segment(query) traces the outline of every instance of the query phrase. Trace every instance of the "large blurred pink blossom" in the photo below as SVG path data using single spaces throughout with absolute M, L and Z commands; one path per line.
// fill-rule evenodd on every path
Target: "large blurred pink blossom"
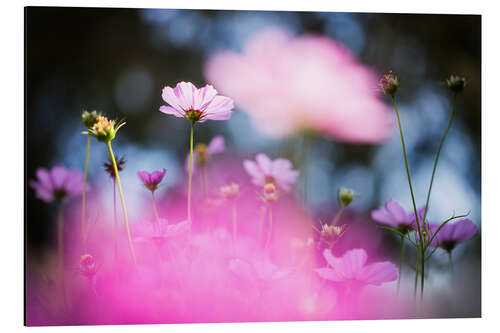
M 250 114 L 257 127 L 268 134 L 279 137 L 289 135 L 300 130 L 313 130 L 342 141 L 353 142 L 378 142 L 387 138 L 392 126 L 388 107 L 380 101 L 377 95 L 377 77 L 371 69 L 358 63 L 349 50 L 333 40 L 323 36 L 311 35 L 293 36 L 289 31 L 278 28 L 271 28 L 254 35 L 245 45 L 243 53 L 228 51 L 217 53 L 208 59 L 205 68 L 205 74 L 208 81 L 214 84 L 224 93 L 231 97 L 242 109 Z
M 252 177 L 252 182 L 258 186 L 263 186 L 267 183 L 272 183 L 278 186 L 285 191 L 289 191 L 291 185 L 295 183 L 300 171 L 294 170 L 292 164 L 288 159 L 279 158 L 272 160 L 266 155 L 261 153 L 256 155 L 256 161 L 246 160 L 243 162 L 244 168 L 248 174 Z
M 375 285 L 379 285 L 385 282 L 390 282 L 396 280 L 398 276 L 398 271 L 395 265 L 389 262 L 379 262 L 366 265 L 367 257 L 367 252 L 363 249 L 353 249 L 348 251 L 341 257 L 335 257 L 329 249 L 325 249 L 323 254 L 330 268 L 320 268 L 316 270 L 319 276 L 325 279 L 337 282 L 348 282 L 363 285 L 368 284 Z

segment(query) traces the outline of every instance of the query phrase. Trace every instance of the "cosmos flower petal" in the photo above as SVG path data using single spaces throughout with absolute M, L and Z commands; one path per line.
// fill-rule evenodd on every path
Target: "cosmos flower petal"
M 257 154 L 256 159 L 258 165 L 260 169 L 264 174 L 269 175 L 273 175 L 272 171 L 273 167 L 273 164 L 271 160 L 267 155 L 260 153 L 261 154 Z
M 254 184 L 260 186 L 264 186 L 265 180 L 264 174 L 261 171 L 258 165 L 253 161 L 249 160 L 245 160 L 243 163 L 244 168 L 247 173 L 252 177 L 252 180 Z
M 389 200 L 385 205 L 388 213 L 392 215 L 394 219 L 394 221 L 401 222 L 407 220 L 408 216 L 408 214 L 402 206 L 397 202 L 393 200 Z
M 180 118 L 186 117 L 185 116 L 183 111 L 180 111 L 172 107 L 166 106 L 161 106 L 159 110 L 164 113 L 166 114 L 173 115 Z
M 193 109 L 194 99 L 194 92 L 196 91 L 196 87 L 190 82 L 186 82 L 182 81 L 177 84 L 173 91 L 178 103 L 183 110 L 187 111 Z
M 395 265 L 389 262 L 379 262 L 368 265 L 361 269 L 359 274 L 357 278 L 367 284 L 378 285 L 385 282 L 390 282 L 396 280 L 398 276 L 398 271 Z
M 321 277 L 325 279 L 337 282 L 340 282 L 344 280 L 344 278 L 334 270 L 329 268 L 317 268 L 319 269 L 315 269 L 316 273 Z
M 163 100 L 167 103 L 173 108 L 181 113 L 184 113 L 184 109 L 181 106 L 180 102 L 178 98 L 175 94 L 173 89 L 172 88 L 167 86 L 163 88 L 162 92 L 162 96 Z M 162 112 L 166 112 L 162 110 Z
M 203 120 L 226 120 L 230 119 L 232 114 L 232 110 L 234 106 L 233 100 L 227 97 L 223 96 L 215 96 L 203 112 L 204 115 Z
M 361 249 L 353 249 L 346 252 L 342 258 L 343 266 L 344 269 L 342 273 L 346 278 L 352 278 L 356 277 L 357 273 L 362 269 L 366 262 L 367 258 L 367 254 L 365 250 Z
M 207 85 L 201 89 L 197 89 L 193 94 L 194 98 L 193 108 L 196 110 L 203 110 L 211 103 L 213 99 L 217 94 L 217 90 L 211 85 Z

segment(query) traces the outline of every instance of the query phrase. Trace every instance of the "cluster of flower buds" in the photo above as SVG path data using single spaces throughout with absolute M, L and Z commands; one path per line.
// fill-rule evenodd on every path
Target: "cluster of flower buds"
M 466 86 L 467 82 L 466 78 L 457 76 L 458 75 L 451 75 L 450 78 L 445 81 L 447 88 L 451 90 L 453 93 L 457 94 L 461 92 Z
M 399 81 L 398 77 L 393 74 L 390 70 L 388 74 L 383 75 L 379 82 L 379 85 L 381 89 L 385 94 L 390 96 L 394 96 L 399 87 Z
M 230 183 L 232 184 L 220 187 L 220 193 L 223 198 L 229 201 L 232 201 L 237 199 L 240 195 L 240 190 L 239 185 L 235 183 Z
M 263 190 L 262 199 L 265 203 L 271 203 L 277 201 L 278 197 L 279 197 L 279 193 L 274 183 L 266 183 Z
M 92 278 L 96 274 L 97 270 L 97 268 L 95 260 L 93 256 L 89 254 L 85 254 L 80 256 L 80 273 L 86 277 L 88 278 Z
M 320 236 L 325 242 L 330 244 L 336 242 L 343 235 L 347 228 L 347 225 L 342 225 L 338 226 L 333 224 L 329 225 L 325 224 L 321 224 Z
M 88 129 L 91 129 L 97 121 L 97 119 L 101 114 L 96 111 L 89 112 L 85 110 L 82 114 L 81 116 L 83 125 Z
M 82 122 L 88 131 L 83 133 L 88 134 L 93 136 L 98 140 L 102 142 L 109 142 L 114 139 L 118 131 L 126 122 L 120 121 L 110 120 L 106 117 L 99 114 L 95 111 L 91 112 L 85 111 L 82 114 Z

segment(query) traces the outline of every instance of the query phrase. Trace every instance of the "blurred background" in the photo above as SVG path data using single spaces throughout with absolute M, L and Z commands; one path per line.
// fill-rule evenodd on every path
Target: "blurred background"
M 451 96 L 442 83 L 451 73 L 467 77 L 470 83 L 458 99 L 456 117 L 441 157 L 431 200 L 430 219 L 435 221 L 470 211 L 470 219 L 481 225 L 481 16 L 445 15 L 237 11 L 152 9 L 41 8 L 26 8 L 26 179 L 34 178 L 37 167 L 51 167 L 57 164 L 83 170 L 87 137 L 78 134 L 84 129 L 79 119 L 82 109 L 99 110 L 112 117 L 126 117 L 127 123 L 114 142 L 116 152 L 127 159 L 122 181 L 133 212 L 134 196 L 143 195 L 136 171 L 167 168 L 167 182 L 163 189 L 173 188 L 185 178 L 183 166 L 188 146 L 188 122 L 165 116 L 157 110 L 162 103 L 161 89 L 182 80 L 204 86 L 203 66 L 208 57 L 220 50 L 240 51 L 251 36 L 270 26 L 283 27 L 298 35 L 305 33 L 323 34 L 341 43 L 351 51 L 359 63 L 369 66 L 381 75 L 391 69 L 402 78 L 398 98 L 405 133 L 410 164 L 419 205 L 423 205 L 437 146 L 447 123 L 452 101 Z M 402 162 L 401 144 L 395 128 L 391 140 L 382 144 L 349 144 L 321 137 L 315 139 L 307 168 L 308 181 L 297 186 L 307 186 L 307 202 L 320 217 L 336 205 L 337 190 L 341 185 L 354 189 L 359 195 L 352 208 L 369 219 L 370 210 L 393 198 L 409 208 L 411 203 Z M 274 153 L 280 141 L 263 135 L 254 128 L 247 114 L 240 111 L 237 104 L 232 119 L 226 122 L 208 121 L 196 135 L 197 142 L 208 142 L 214 135 L 223 134 L 229 150 L 251 159 L 258 152 Z M 27 251 L 35 256 L 51 243 L 55 210 L 37 199 L 26 181 Z M 455 310 L 454 315 L 478 316 L 480 311 L 480 235 L 453 252 L 474 274 L 467 276 L 468 289 L 464 292 L 470 303 L 468 310 Z M 91 183 L 109 182 L 101 164 L 106 161 L 105 146 L 93 141 L 89 171 Z M 447 257 L 437 255 L 435 266 L 446 265 Z M 389 234 L 387 241 L 397 243 Z

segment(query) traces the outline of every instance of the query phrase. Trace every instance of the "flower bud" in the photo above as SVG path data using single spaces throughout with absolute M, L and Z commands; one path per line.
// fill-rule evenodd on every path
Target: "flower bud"
M 264 202 L 269 203 L 276 201 L 278 198 L 278 192 L 275 185 L 272 183 L 266 183 L 264 187 L 263 194 L 263 198 Z
M 95 111 L 89 112 L 85 110 L 82 114 L 81 116 L 83 125 L 88 129 L 92 128 L 97 121 L 97 117 L 100 115 Z
M 350 189 L 342 188 L 340 188 L 338 194 L 338 199 L 341 206 L 342 207 L 346 207 L 351 203 L 355 196 L 355 192 Z
M 121 122 L 116 123 L 116 120 L 109 120 L 107 117 L 99 115 L 96 119 L 96 121 L 93 126 L 89 130 L 90 134 L 97 138 L 100 142 L 108 142 L 114 139 L 117 132 L 125 123 Z
M 451 75 L 449 79 L 446 80 L 446 85 L 448 89 L 457 94 L 461 92 L 466 86 L 467 82 L 466 78 L 457 76 L 458 75 Z
M 379 85 L 381 89 L 385 94 L 393 97 L 399 87 L 399 81 L 398 77 L 393 74 L 391 70 L 388 74 L 383 75 L 379 82 Z
M 207 145 L 200 143 L 195 146 L 196 162 L 201 165 L 205 164 L 209 161 L 210 157 L 210 154 L 208 154 L 207 149 Z

